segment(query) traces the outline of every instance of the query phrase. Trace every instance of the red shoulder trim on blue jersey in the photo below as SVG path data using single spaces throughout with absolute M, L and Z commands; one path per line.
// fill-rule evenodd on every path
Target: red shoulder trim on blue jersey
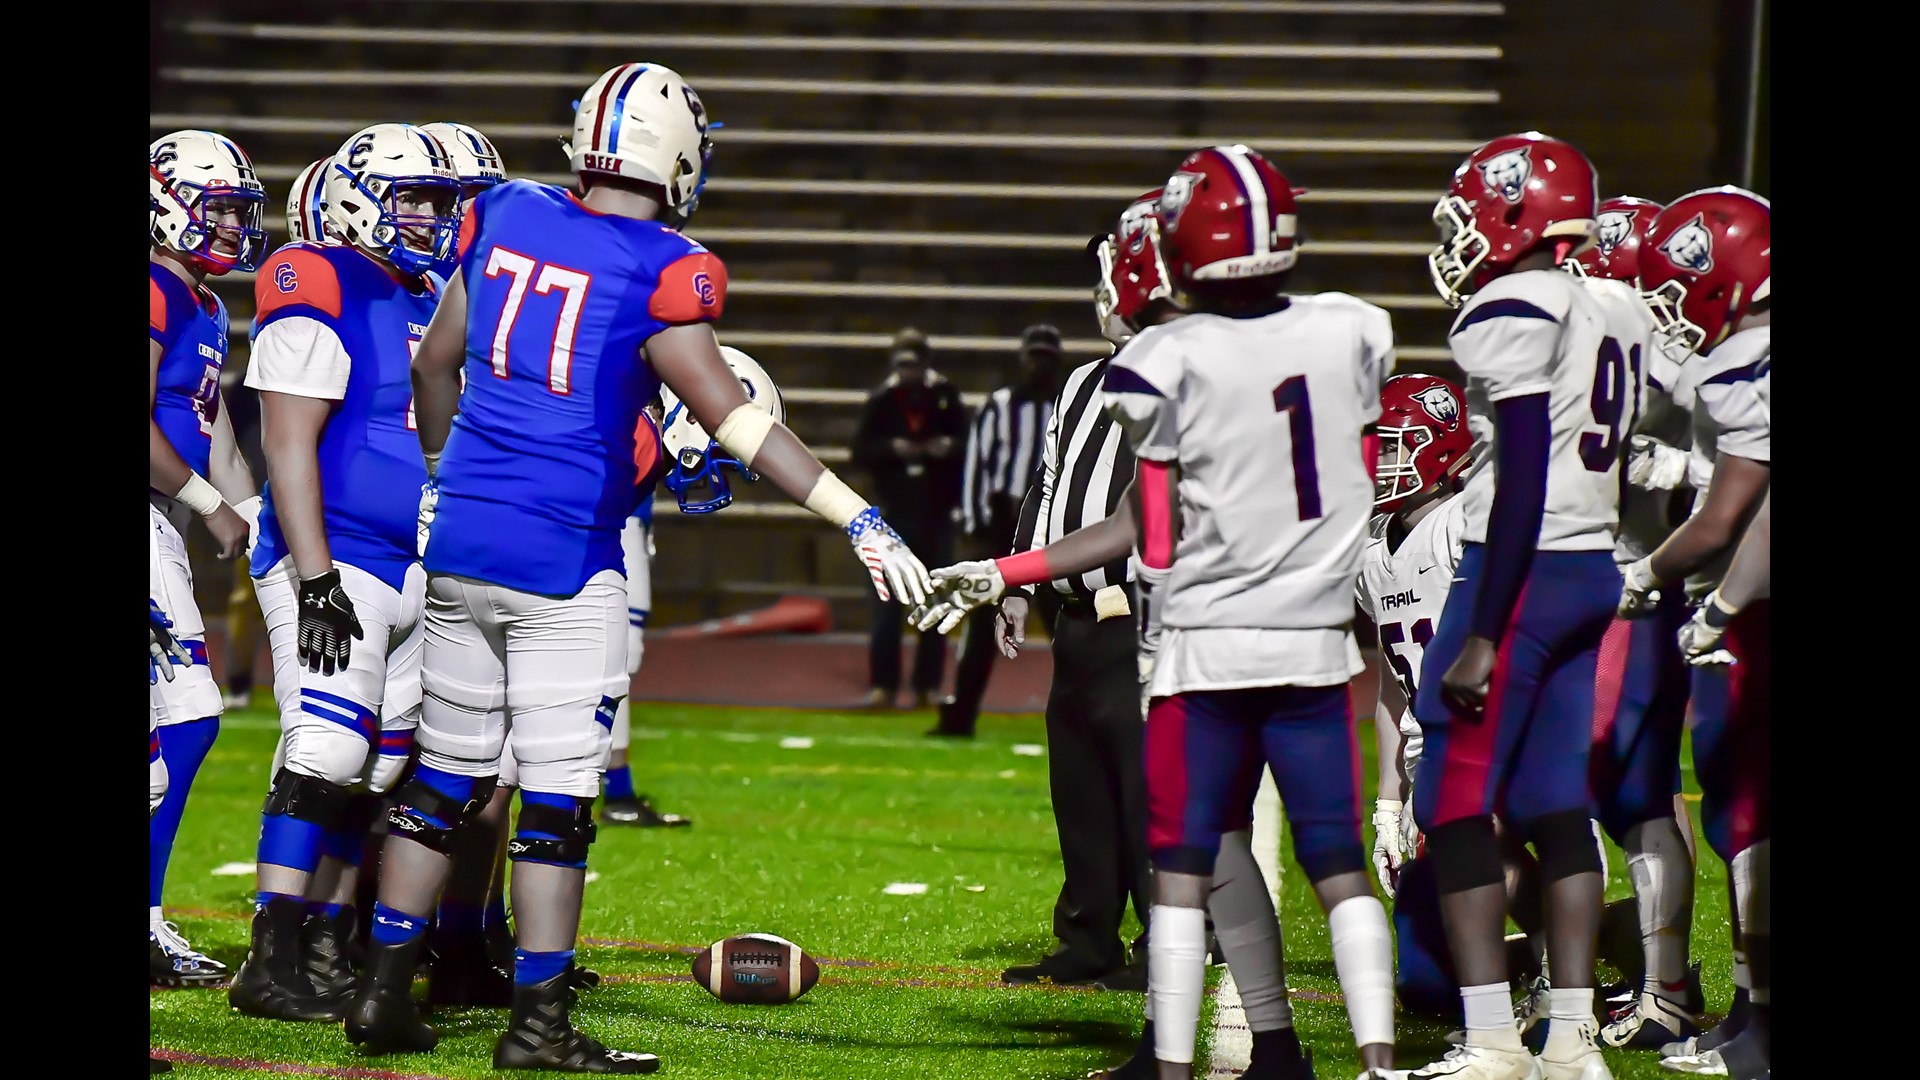
M 458 233 L 455 261 L 457 265 L 463 262 L 478 230 L 479 221 L 478 198 L 467 201 L 462 213 Z
M 695 250 L 672 262 L 660 272 L 655 291 L 649 302 L 649 315 L 669 325 L 719 320 L 724 305 L 727 282 L 726 268 L 718 257 L 705 250 Z
M 338 271 L 320 250 L 303 246 L 288 246 L 274 253 L 260 269 L 255 279 L 256 325 L 263 325 L 276 314 L 293 307 L 303 307 L 336 320 L 342 312 L 341 288 Z
M 164 266 L 150 263 L 150 340 L 170 349 L 178 338 L 192 323 L 195 309 L 201 306 L 193 288 L 182 281 Z

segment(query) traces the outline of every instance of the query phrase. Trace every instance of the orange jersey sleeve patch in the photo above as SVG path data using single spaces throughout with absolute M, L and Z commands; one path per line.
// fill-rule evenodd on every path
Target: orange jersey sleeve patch
M 263 320 L 282 308 L 298 305 L 310 307 L 337 319 L 342 313 L 341 289 L 336 269 L 324 256 L 312 250 L 289 248 L 276 253 L 257 273 L 255 281 L 256 320 Z
M 719 320 L 724 305 L 727 277 L 723 263 L 712 253 L 703 251 L 688 254 L 668 265 L 661 273 L 648 312 L 662 322 L 673 325 Z
M 165 333 L 168 324 L 166 296 L 159 284 L 150 277 L 150 331 Z

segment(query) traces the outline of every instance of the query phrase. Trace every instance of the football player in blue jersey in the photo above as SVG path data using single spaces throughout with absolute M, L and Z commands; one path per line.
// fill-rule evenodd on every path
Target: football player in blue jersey
M 460 200 L 463 207 L 483 191 L 506 181 L 502 158 L 490 140 L 478 130 L 468 125 L 451 122 L 438 122 L 422 125 L 422 129 L 438 138 L 450 153 L 461 184 Z M 457 267 L 456 252 L 450 249 L 444 257 L 436 260 L 432 270 L 441 283 L 448 281 Z
M 617 1073 L 652 1072 L 658 1058 L 609 1050 L 571 1026 L 572 967 L 592 818 L 611 742 L 612 686 L 624 675 L 626 621 L 621 532 L 635 499 L 634 435 L 642 409 L 665 382 L 731 456 L 845 531 L 883 598 L 918 604 L 929 588 L 926 570 L 868 503 L 826 470 L 786 428 L 753 404 L 720 353 L 712 329 L 725 301 L 726 271 L 719 259 L 676 231 L 698 201 L 710 152 L 707 117 L 696 93 L 677 73 L 658 65 L 623 64 L 602 75 L 580 98 L 569 155 L 583 194 L 519 180 L 485 190 L 462 215 L 459 267 L 414 362 L 421 447 L 437 480 L 422 496 L 422 512 L 435 514 L 426 549 L 430 626 L 418 765 L 391 814 L 367 976 L 347 1020 L 348 1037 L 378 1051 L 430 1049 L 438 1039 L 408 998 L 425 922 L 445 879 L 452 836 L 486 803 L 505 750 L 514 756 L 522 803 L 509 848 L 517 939 L 512 1017 L 493 1054 L 494 1067 Z M 508 740 L 497 693 L 514 719 Z
M 345 949 L 353 930 L 354 869 L 378 799 L 406 764 L 418 715 L 424 574 L 419 565 L 414 507 L 427 477 L 412 419 L 410 359 L 439 299 L 425 272 L 454 242 L 458 185 L 449 154 L 436 138 L 408 124 L 376 124 L 349 137 L 324 169 L 325 213 L 341 243 L 295 243 L 277 250 L 255 278 L 256 320 L 247 385 L 259 391 L 269 477 L 252 571 L 268 631 L 283 733 L 261 826 L 251 950 L 229 991 L 229 1002 L 245 1013 L 287 1020 L 337 1020 L 343 1018 L 354 980 Z
M 223 134 L 188 129 L 165 135 L 150 145 L 150 520 L 156 552 L 150 568 L 150 599 L 175 620 L 174 632 L 190 658 L 150 696 L 150 724 L 171 772 L 170 790 L 150 818 L 150 969 L 154 986 L 209 985 L 228 977 L 226 967 L 196 951 L 163 916 L 162 891 L 172 848 L 193 781 L 217 734 L 223 701 L 211 672 L 183 534 L 192 510 L 204 520 L 221 559 L 233 559 L 245 549 L 259 504 L 254 480 L 239 451 L 220 397 L 220 379 L 228 344 L 228 312 L 204 282 L 207 277 L 255 269 L 264 250 L 264 190 L 246 153 Z

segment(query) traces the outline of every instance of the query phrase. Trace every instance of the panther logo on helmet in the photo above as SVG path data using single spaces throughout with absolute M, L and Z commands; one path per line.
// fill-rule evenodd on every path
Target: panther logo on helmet
M 1711 232 L 1705 227 L 1703 216 L 1697 214 L 1690 222 L 1672 234 L 1658 249 L 1675 265 L 1697 274 L 1708 272 L 1713 268 Z
M 1459 416 L 1458 400 L 1446 385 L 1435 385 L 1416 393 L 1411 396 L 1421 404 L 1422 408 L 1439 423 L 1450 426 Z
M 1158 216 L 1169 226 L 1177 221 L 1180 213 L 1190 202 L 1195 185 L 1201 178 L 1196 173 L 1176 172 L 1167 179 L 1157 206 Z
M 1600 214 L 1597 221 L 1596 245 L 1602 255 L 1609 255 L 1632 234 L 1632 226 L 1637 212 L 1632 210 L 1617 210 Z
M 1494 156 L 1478 165 L 1484 182 L 1489 189 L 1497 192 L 1509 203 L 1520 201 L 1526 185 L 1531 176 L 1532 168 L 1528 146 L 1522 146 Z

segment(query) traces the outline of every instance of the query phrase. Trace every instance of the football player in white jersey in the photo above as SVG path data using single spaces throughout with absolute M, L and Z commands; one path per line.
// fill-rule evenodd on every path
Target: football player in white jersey
M 1641 286 L 1660 330 L 1696 354 L 1683 366 L 1680 396 L 1692 395 L 1692 455 L 1711 464 L 1711 479 L 1692 516 L 1650 555 L 1626 568 L 1620 614 L 1642 616 L 1665 586 L 1685 579 L 1688 597 L 1698 600 L 1718 585 L 1743 531 L 1770 486 L 1770 207 L 1764 199 L 1735 187 L 1690 193 L 1662 210 L 1649 225 L 1641 267 Z M 1712 1033 L 1664 1048 L 1689 1071 L 1727 1069 L 1732 1076 L 1755 1075 L 1766 1068 L 1770 952 L 1764 906 L 1752 906 L 1753 863 L 1765 860 L 1770 828 L 1767 782 L 1770 715 L 1766 686 L 1770 604 L 1763 600 L 1743 607 L 1727 626 L 1721 646 L 1739 663 L 1694 667 L 1692 690 L 1694 762 L 1702 793 L 1702 827 L 1709 844 L 1730 865 L 1729 886 L 1734 891 L 1736 999 L 1726 1018 Z
M 163 889 L 171 852 L 195 778 L 217 735 L 224 703 L 209 666 L 203 619 L 196 602 L 184 535 L 193 516 L 202 518 L 223 561 L 248 551 L 260 503 L 255 482 L 238 447 L 220 395 L 220 378 L 228 347 L 228 313 L 205 279 L 256 267 L 264 250 L 264 190 L 246 153 L 231 140 L 215 132 L 188 130 L 165 135 L 150 145 L 150 523 L 158 555 L 150 562 L 150 600 L 168 613 L 191 660 L 150 694 L 150 721 L 168 764 L 171 786 L 150 820 L 150 980 L 156 986 L 213 985 L 229 975 L 226 967 L 197 951 L 163 915 Z
M 1688 669 L 1675 646 L 1675 635 L 1687 616 L 1679 595 L 1666 596 L 1648 618 L 1633 623 L 1616 617 L 1603 640 L 1598 667 L 1592 775 L 1595 815 L 1626 855 L 1638 908 L 1644 974 L 1600 1034 L 1608 1046 L 1649 1050 L 1697 1033 L 1698 1000 L 1688 961 L 1694 874 L 1691 827 L 1680 799 L 1679 753 L 1689 695 Z M 1642 239 L 1661 205 L 1642 198 L 1620 197 L 1599 204 L 1595 246 L 1564 264 L 1605 305 L 1620 312 L 1623 322 L 1642 317 L 1646 330 L 1642 342 L 1623 341 L 1631 376 L 1644 384 L 1630 444 L 1684 447 L 1688 444 L 1689 415 L 1671 397 L 1687 352 L 1654 339 L 1652 321 L 1638 295 L 1639 267 L 1647 252 Z M 1615 563 L 1624 567 L 1644 557 L 1665 540 L 1685 514 L 1685 493 L 1635 486 L 1631 451 L 1626 483 L 1621 486 Z
M 1412 710 L 1423 650 L 1434 634 L 1461 551 L 1464 505 L 1456 496 L 1458 479 L 1471 461 L 1472 446 L 1460 389 L 1437 377 L 1409 374 L 1389 378 L 1382 392 L 1382 416 L 1376 432 L 1380 444 L 1375 475 L 1375 512 L 1356 585 L 1356 602 L 1378 630 L 1380 659 L 1379 694 L 1375 717 L 1379 770 L 1373 861 L 1384 892 L 1393 896 L 1395 876 L 1417 847 L 1418 830 L 1405 800 L 1423 740 Z
M 1279 291 L 1297 258 L 1294 193 L 1283 175 L 1256 152 L 1237 144 L 1195 151 L 1167 180 L 1153 224 L 1175 289 L 1192 315 L 1142 331 L 1113 362 L 1104 387 L 1106 406 L 1125 432 L 1138 462 L 1134 498 L 1141 579 L 1150 582 L 1161 637 L 1149 684 L 1148 753 L 1149 848 L 1156 872 L 1149 966 L 1161 1078 L 1190 1077 L 1204 970 L 1204 912 L 1222 834 L 1249 820 L 1262 765 L 1271 766 L 1293 835 L 1295 854 L 1328 916 L 1335 963 L 1367 1080 L 1390 1075 L 1393 1049 L 1392 942 L 1384 908 L 1373 892 L 1359 819 L 1358 760 L 1348 684 L 1364 667 L 1352 631 L 1352 591 L 1372 501 L 1368 464 L 1355 451 L 1380 412 L 1380 389 L 1395 360 L 1388 313 L 1348 294 L 1284 295 Z
M 1287 992 L 1280 927 L 1262 870 L 1254 854 L 1250 829 L 1245 822 L 1222 836 L 1206 906 L 1218 943 L 1235 981 L 1252 1038 L 1245 1080 L 1309 1080 L 1313 1075 L 1311 1051 L 1303 1047 L 1295 1030 Z M 1094 308 L 1103 336 L 1121 348 L 1145 327 L 1172 322 L 1186 314 L 1177 305 L 1159 249 L 1157 228 L 1150 227 L 1162 190 L 1156 189 L 1135 199 L 1110 233 L 1090 244 L 1100 268 Z M 1112 516 L 1042 547 L 1042 562 L 1026 561 L 1039 576 L 1030 581 L 1016 575 L 1013 585 L 1036 584 L 1103 566 L 1133 553 L 1135 531 L 1132 503 L 1123 497 Z M 960 563 L 935 571 L 939 594 L 911 616 L 921 632 L 949 632 L 968 611 L 998 603 L 1010 584 L 1001 571 L 1009 559 Z M 1158 1075 L 1153 1004 L 1149 995 L 1141 1039 L 1132 1058 L 1116 1068 L 1095 1074 L 1097 1080 L 1151 1080 Z M 1152 603 L 1144 587 L 1139 593 L 1144 635 L 1141 651 L 1142 688 L 1151 677 L 1155 643 L 1146 612 Z M 1010 659 L 1017 654 L 1017 644 L 1006 639 L 1023 621 L 1015 619 L 1011 628 L 1004 620 L 999 631 Z M 1048 440 L 1046 468 L 1052 469 L 1053 439 Z
M 1592 971 L 1603 895 L 1603 868 L 1591 829 L 1587 779 L 1597 654 L 1617 597 L 1619 575 L 1611 556 L 1617 519 L 1616 478 L 1639 392 L 1629 348 L 1645 334 L 1644 321 L 1626 322 L 1559 267 L 1592 242 L 1598 200 L 1593 166 L 1575 147 L 1533 131 L 1492 140 L 1467 156 L 1434 213 L 1442 237 L 1428 264 L 1444 301 L 1463 310 L 1448 335 L 1453 355 L 1467 377 L 1468 420 L 1476 442 L 1464 492 L 1465 548 L 1435 636 L 1426 649 L 1415 709 L 1426 741 L 1415 784 L 1416 813 L 1434 863 L 1466 1017 L 1465 1043 L 1409 1077 L 1480 1080 L 1605 1080 L 1610 1076 L 1597 1043 Z M 1536 848 L 1547 895 L 1548 951 L 1553 963 L 1549 1035 L 1539 1059 L 1526 1052 L 1510 1006 L 1503 934 L 1507 895 L 1492 811 L 1499 808 L 1503 825 Z

